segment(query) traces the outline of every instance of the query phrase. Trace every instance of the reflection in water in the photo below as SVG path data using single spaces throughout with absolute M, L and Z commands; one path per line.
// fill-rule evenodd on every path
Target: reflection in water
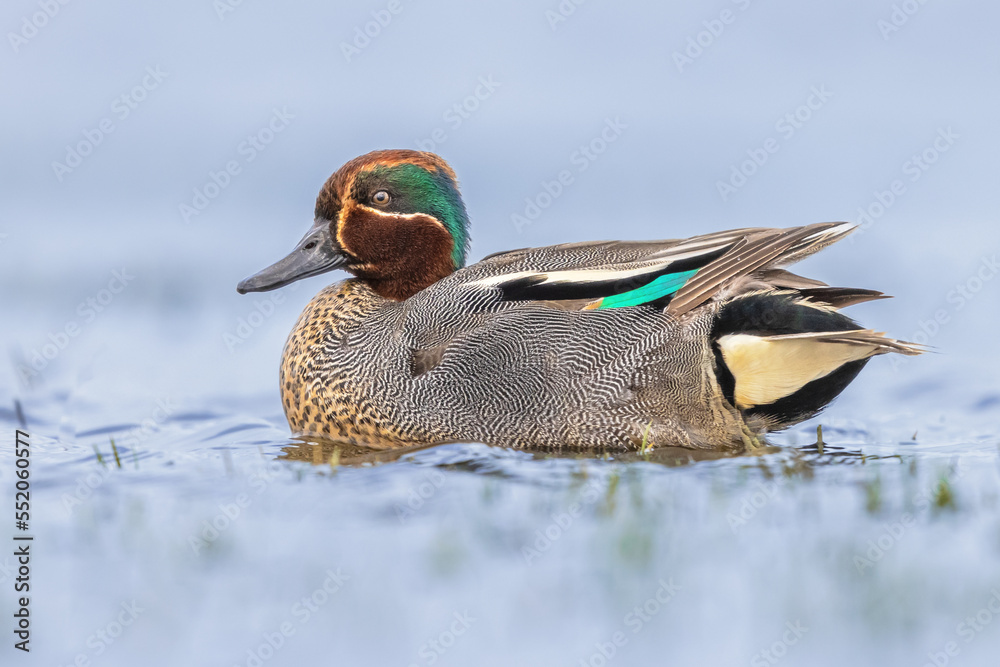
M 312 436 L 300 436 L 293 438 L 295 441 L 280 449 L 282 453 L 277 460 L 302 461 L 316 465 L 343 466 L 359 466 L 380 464 L 395 461 L 404 455 L 430 448 L 436 445 L 420 445 L 409 447 L 399 447 L 391 449 L 377 449 L 360 445 Z
M 826 445 L 820 436 L 815 443 L 795 448 L 788 448 L 766 445 L 752 452 L 740 454 L 720 451 L 698 450 L 680 447 L 651 447 L 644 451 L 623 452 L 616 449 L 558 450 L 510 449 L 473 445 L 459 461 L 451 457 L 441 464 L 475 472 L 494 472 L 491 453 L 502 452 L 536 460 L 599 461 L 628 464 L 644 462 L 669 467 L 682 467 L 705 461 L 717 461 L 725 459 L 757 461 L 763 469 L 779 466 L 772 472 L 785 475 L 801 475 L 810 466 L 833 464 L 859 464 L 878 459 L 901 459 L 899 455 L 881 456 L 866 455 L 859 450 Z M 422 451 L 448 446 L 435 444 L 388 448 L 376 448 L 314 436 L 299 436 L 282 448 L 278 460 L 307 462 L 315 466 L 341 466 L 356 467 L 389 463 Z M 780 454 L 765 461 L 763 457 Z

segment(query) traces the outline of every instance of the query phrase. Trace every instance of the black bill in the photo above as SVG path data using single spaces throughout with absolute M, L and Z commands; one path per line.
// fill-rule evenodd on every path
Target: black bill
M 336 246 L 330 232 L 330 221 L 319 219 L 288 256 L 238 283 L 237 290 L 241 294 L 274 290 L 298 280 L 317 275 L 346 266 L 349 260 Z

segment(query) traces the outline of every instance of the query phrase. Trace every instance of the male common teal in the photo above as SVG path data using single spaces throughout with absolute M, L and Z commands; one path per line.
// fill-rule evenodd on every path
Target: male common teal
M 811 418 L 842 392 L 872 356 L 886 353 L 919 354 L 918 347 L 861 327 L 838 309 L 885 296 L 873 290 L 831 287 L 781 269 L 841 239 L 854 228 L 848 223 L 822 223 L 782 229 L 744 228 L 680 240 L 584 242 L 502 252 L 465 267 L 469 222 L 453 170 L 436 154 L 408 150 L 384 150 L 352 159 L 328 179 L 318 196 L 313 227 L 287 257 L 238 284 L 239 293 L 275 289 L 299 279 L 342 268 L 356 277 L 326 287 L 306 306 L 285 345 L 280 372 L 282 403 L 292 432 L 380 448 L 461 441 L 548 449 L 637 448 L 644 440 L 659 445 L 738 450 L 755 445 L 761 435 Z

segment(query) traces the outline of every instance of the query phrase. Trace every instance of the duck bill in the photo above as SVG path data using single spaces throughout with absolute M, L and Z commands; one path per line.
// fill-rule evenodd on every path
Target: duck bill
M 272 265 L 238 283 L 237 291 L 241 294 L 274 290 L 293 282 L 347 266 L 349 260 L 336 246 L 331 236 L 329 221 L 319 220 L 296 246 L 289 255 Z

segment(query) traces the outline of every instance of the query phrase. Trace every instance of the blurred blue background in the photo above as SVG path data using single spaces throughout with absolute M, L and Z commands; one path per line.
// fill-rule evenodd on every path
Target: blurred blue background
M 996 3 L 899 0 L 654 2 L 595 0 L 284 2 L 205 0 L 162 3 L 8 0 L 0 11 L 3 102 L 0 106 L 0 421 L 13 432 L 17 398 L 38 446 L 39 607 L 36 664 L 69 664 L 80 652 L 96 659 L 87 637 L 135 597 L 150 610 L 104 664 L 239 664 L 296 601 L 342 564 L 353 578 L 324 617 L 271 664 L 296 664 L 328 655 L 344 664 L 430 664 L 418 650 L 467 608 L 483 619 L 449 664 L 578 664 L 621 627 L 622 613 L 674 575 L 687 593 L 620 664 L 745 664 L 783 635 L 784 623 L 804 619 L 813 629 L 795 664 L 918 664 L 949 641 L 956 622 L 985 603 L 1000 574 L 996 455 L 1000 245 L 998 169 L 1000 49 Z M 885 467 L 837 465 L 813 468 L 781 458 L 701 464 L 684 469 L 552 461 L 474 446 L 440 447 L 405 463 L 331 473 L 274 462 L 289 440 L 278 400 L 277 371 L 283 341 L 305 303 L 336 275 L 319 276 L 274 293 L 239 296 L 236 282 L 285 255 L 311 225 L 315 195 L 329 174 L 357 154 L 390 147 L 431 149 L 456 168 L 473 225 L 472 261 L 499 250 L 591 239 L 677 238 L 742 226 L 787 226 L 832 220 L 861 221 L 865 228 L 795 269 L 831 284 L 883 290 L 897 298 L 851 309 L 862 324 L 936 349 L 918 359 L 876 359 L 822 418 L 833 441 L 889 456 Z M 945 522 L 928 513 L 874 573 L 856 572 L 853 557 L 895 523 L 915 490 L 937 489 L 941 479 L 954 479 L 960 512 Z M 583 478 L 601 482 L 601 499 L 541 566 L 526 569 L 521 549 L 574 499 Z M 198 532 L 263 473 L 268 494 L 206 553 L 189 546 Z M 792 479 L 739 534 L 728 520 L 772 476 L 771 467 Z M 437 473 L 446 481 L 411 523 L 396 516 Z M 127 444 L 125 466 L 109 477 L 93 455 L 95 446 L 110 460 L 109 437 Z M 1000 625 L 964 652 L 969 664 L 987 664 Z M 786 445 L 812 442 L 813 422 L 778 439 Z M 544 195 L 564 169 L 573 180 L 550 200 Z M 911 450 L 920 454 L 908 469 L 895 464 Z
M 996 155 L 1000 59 L 993 31 L 1000 9 L 987 2 L 909 4 L 910 16 L 892 2 L 584 2 L 535 2 L 480 3 L 399 1 L 390 13 L 387 2 L 214 4 L 208 0 L 159 6 L 121 2 L 69 3 L 42 22 L 38 2 L 8 2 L 4 8 L 2 140 L 0 273 L 4 348 L 28 360 L 73 320 L 81 330 L 38 375 L 33 383 L 98 384 L 106 395 L 276 392 L 276 367 L 285 334 L 308 298 L 334 277 L 321 276 L 280 294 L 284 302 L 238 346 L 225 341 L 267 296 L 239 297 L 235 283 L 285 254 L 310 225 L 315 194 L 329 174 L 355 155 L 383 147 L 432 147 L 457 169 L 474 226 L 472 260 L 501 249 L 597 238 L 673 238 L 740 226 L 785 226 L 829 220 L 854 220 L 898 179 L 906 189 L 865 232 L 811 260 L 802 271 L 834 284 L 882 289 L 898 298 L 854 309 L 865 324 L 910 339 L 942 308 L 949 319 L 928 342 L 943 355 L 904 362 L 894 373 L 879 359 L 863 380 L 887 389 L 931 376 L 957 385 L 993 381 L 1000 368 L 991 349 L 1000 281 L 987 281 L 963 308 L 947 297 L 1000 249 Z M 575 179 L 530 225 L 517 226 L 511 220 L 565 168 Z M 779 148 L 725 201 L 718 186 L 770 138 Z M 100 292 L 123 266 L 135 279 L 89 322 L 77 307 Z M 196 216 L 181 213 L 196 197 L 231 160 L 241 169 Z M 578 150 L 599 136 L 608 118 L 625 127 L 581 173 Z M 68 153 L 100 128 L 103 120 L 114 127 L 75 168 L 64 172 Z M 940 131 L 952 132 L 951 146 L 924 170 L 905 164 L 932 147 Z M 9 364 L 2 365 L 3 387 L 27 389 Z M 276 110 L 288 116 L 279 132 L 267 135 Z M 796 111 L 805 122 L 777 124 Z M 246 142 L 263 131 L 260 151 Z M 33 34 L 24 22 L 44 23 Z

